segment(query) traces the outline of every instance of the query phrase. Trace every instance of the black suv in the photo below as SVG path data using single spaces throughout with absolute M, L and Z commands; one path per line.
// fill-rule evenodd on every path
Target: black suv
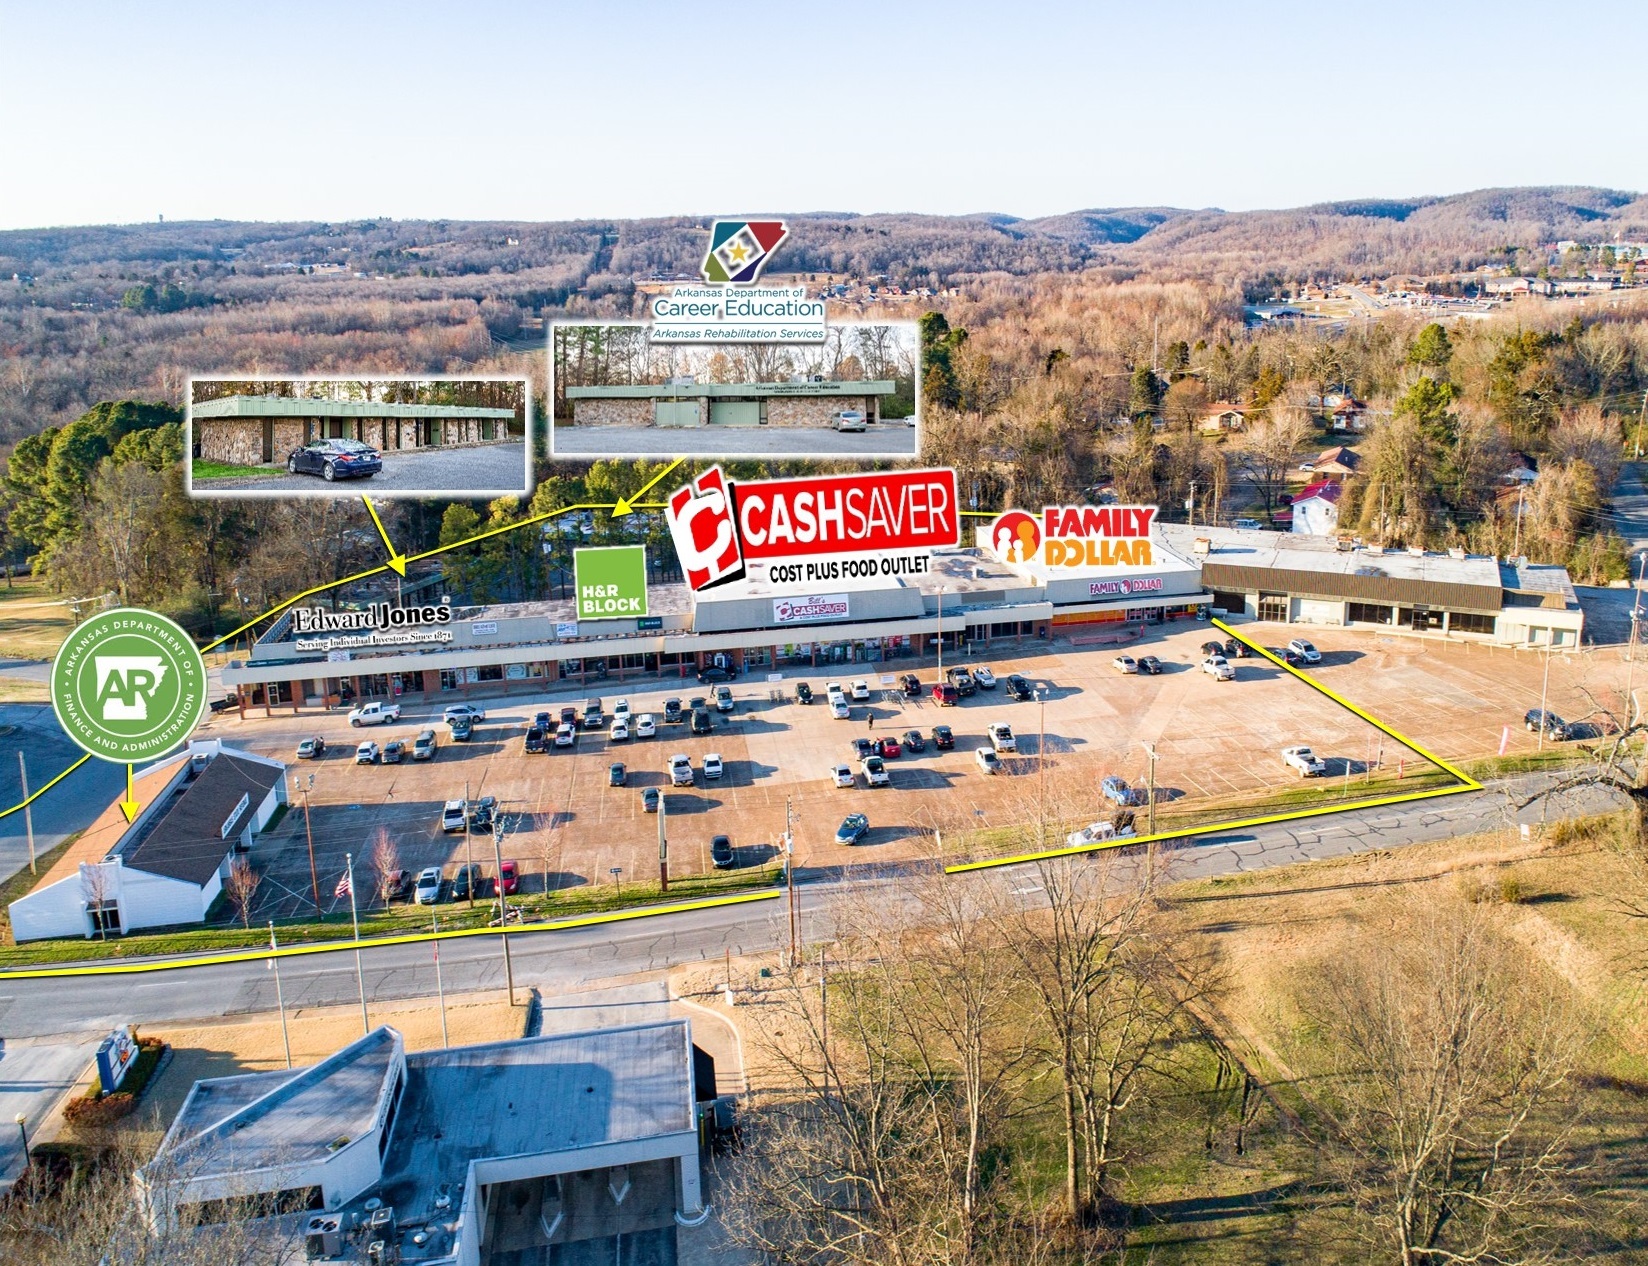
M 694 709 L 691 715 L 690 732 L 695 735 L 708 734 L 714 729 L 710 713 L 707 708 L 700 707 Z
M 497 802 L 495 797 L 485 796 L 470 803 L 468 824 L 470 832 L 487 833 L 492 831 Z
M 796 686 L 796 700 L 799 704 L 806 705 L 811 704 L 813 697 L 813 693 L 809 684 L 804 682 L 799 682 Z
M 526 731 L 524 742 L 524 749 L 526 753 L 543 753 L 546 749 L 545 731 L 535 725 Z
M 665 700 L 663 707 L 663 718 L 666 723 L 680 723 L 684 717 L 681 700 L 677 698 L 670 698 Z
M 452 882 L 451 895 L 454 900 L 468 900 L 472 894 L 479 897 L 484 883 L 480 866 L 476 864 L 460 865 Z
M 1032 687 L 1028 680 L 1018 674 L 1010 674 L 1006 680 L 1006 691 L 1008 696 L 1016 700 L 1029 700 L 1033 698 L 1034 692 Z
M 954 748 L 955 744 L 953 732 L 948 725 L 938 725 L 933 727 L 931 734 L 935 748 L 941 750 L 950 750 Z
M 1536 733 L 1543 729 L 1545 737 L 1559 741 L 1567 740 L 1570 736 L 1570 727 L 1556 714 L 1538 709 L 1532 709 L 1525 714 L 1524 721 L 1525 728 L 1530 732 Z

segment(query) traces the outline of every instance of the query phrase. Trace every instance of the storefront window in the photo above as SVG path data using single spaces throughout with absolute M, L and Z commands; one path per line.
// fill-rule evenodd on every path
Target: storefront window
M 1389 626 L 1393 621 L 1392 609 L 1389 605 L 1352 602 L 1348 604 L 1347 613 L 1348 620 L 1353 623 L 1367 623 Z
M 488 665 L 477 668 L 477 677 L 479 681 L 486 682 L 504 680 L 504 669 L 502 665 Z
M 1260 593 L 1258 603 L 1258 619 L 1262 621 L 1287 622 L 1289 618 L 1289 600 L 1287 594 Z
M 1455 612 L 1449 614 L 1448 621 L 1450 631 L 1478 634 L 1493 634 L 1498 617 L 1479 613 Z

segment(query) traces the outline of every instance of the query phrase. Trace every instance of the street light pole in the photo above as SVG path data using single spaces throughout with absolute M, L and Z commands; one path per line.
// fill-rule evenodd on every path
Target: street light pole
M 19 750 L 18 755 L 22 783 L 23 809 L 31 874 L 37 874 L 36 852 L 32 822 L 32 812 L 24 751 Z
M 945 587 L 941 584 L 937 589 L 937 680 L 942 684 L 943 678 L 942 652 L 943 654 L 942 601 Z
M 1542 684 L 1539 722 L 1538 727 L 1538 738 L 1536 750 L 1542 752 L 1545 733 L 1547 726 L 1547 713 L 1546 708 L 1548 693 L 1548 686 L 1550 663 L 1550 649 L 1548 645 L 1545 652 L 1545 661 Z
M 511 951 L 508 936 L 508 912 L 507 899 L 502 882 L 501 840 L 503 833 L 502 819 L 496 819 L 494 823 L 493 836 L 495 859 L 495 873 L 498 890 L 500 921 L 500 935 L 502 942 L 509 1002 L 512 1008 L 514 1004 L 514 990 Z
M 363 1036 L 370 1032 L 369 1020 L 364 985 L 363 965 L 359 943 L 358 912 L 352 866 L 352 854 L 346 853 L 346 873 L 350 898 L 354 940 L 357 946 L 354 953 L 363 1024 Z
M 305 827 L 312 884 L 312 896 L 317 917 L 321 917 L 321 907 L 318 890 L 318 876 L 315 859 L 310 812 L 310 794 L 315 781 L 315 775 L 311 773 L 307 777 L 307 783 L 303 790 Z
M 790 797 L 786 797 L 786 826 L 784 842 L 786 860 L 785 869 L 790 937 L 790 963 L 792 967 L 796 964 L 799 950 L 799 926 L 794 878 L 794 859 L 791 802 Z
M 431 909 L 432 931 L 432 945 L 442 1037 L 443 1050 L 448 1048 L 449 1044 L 444 997 L 444 986 L 439 955 L 439 932 L 436 912 L 432 905 Z
M 278 948 L 274 922 L 270 919 L 269 926 L 271 957 L 270 966 L 273 971 L 277 996 L 277 1008 L 279 1012 L 286 1065 L 289 1070 L 293 1066 L 286 1015 L 284 1008 L 283 991 L 278 958 Z
M 1035 695 L 1038 706 L 1038 792 L 1039 800 L 1038 837 L 1041 842 L 1041 847 L 1045 847 L 1046 824 L 1045 783 L 1046 758 L 1045 753 L 1045 692 L 1039 684 L 1035 689 Z
M 1148 772 L 1148 822 L 1147 833 L 1154 835 L 1156 830 L 1156 769 L 1157 755 L 1154 743 L 1148 742 L 1143 744 L 1147 751 L 1149 759 Z

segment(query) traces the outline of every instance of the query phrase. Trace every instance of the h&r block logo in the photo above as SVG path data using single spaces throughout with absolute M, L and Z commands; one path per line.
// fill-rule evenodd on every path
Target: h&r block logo
M 61 646 L 54 661 L 51 679 L 53 707 L 67 735 L 83 750 L 107 760 L 128 763 L 157 759 L 182 745 L 198 725 L 206 705 L 206 671 L 202 657 L 187 633 L 171 620 L 149 611 L 122 608 L 99 614 L 82 623 Z
M 713 223 L 710 247 L 701 266 L 701 274 L 706 281 L 715 284 L 753 284 L 772 254 L 787 235 L 787 227 L 783 221 L 718 220 Z

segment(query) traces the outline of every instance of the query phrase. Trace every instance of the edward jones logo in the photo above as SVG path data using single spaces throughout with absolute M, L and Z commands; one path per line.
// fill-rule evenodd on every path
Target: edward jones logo
M 98 614 L 79 625 L 58 650 L 50 679 L 55 713 L 69 738 L 88 753 L 112 761 L 130 763 L 158 758 L 181 746 L 199 723 L 206 704 L 206 670 L 201 656 L 186 632 L 167 618 L 148 611 L 122 608 Z
M 787 227 L 783 221 L 716 220 L 712 227 L 711 243 L 700 270 L 705 281 L 715 284 L 753 284 L 773 252 L 787 236 Z
M 1040 561 L 1044 567 L 1148 567 L 1154 565 L 1151 537 L 1157 510 L 1156 506 L 1046 506 L 1039 518 L 1021 510 L 1006 511 L 992 522 L 989 539 L 992 550 L 1005 563 Z

